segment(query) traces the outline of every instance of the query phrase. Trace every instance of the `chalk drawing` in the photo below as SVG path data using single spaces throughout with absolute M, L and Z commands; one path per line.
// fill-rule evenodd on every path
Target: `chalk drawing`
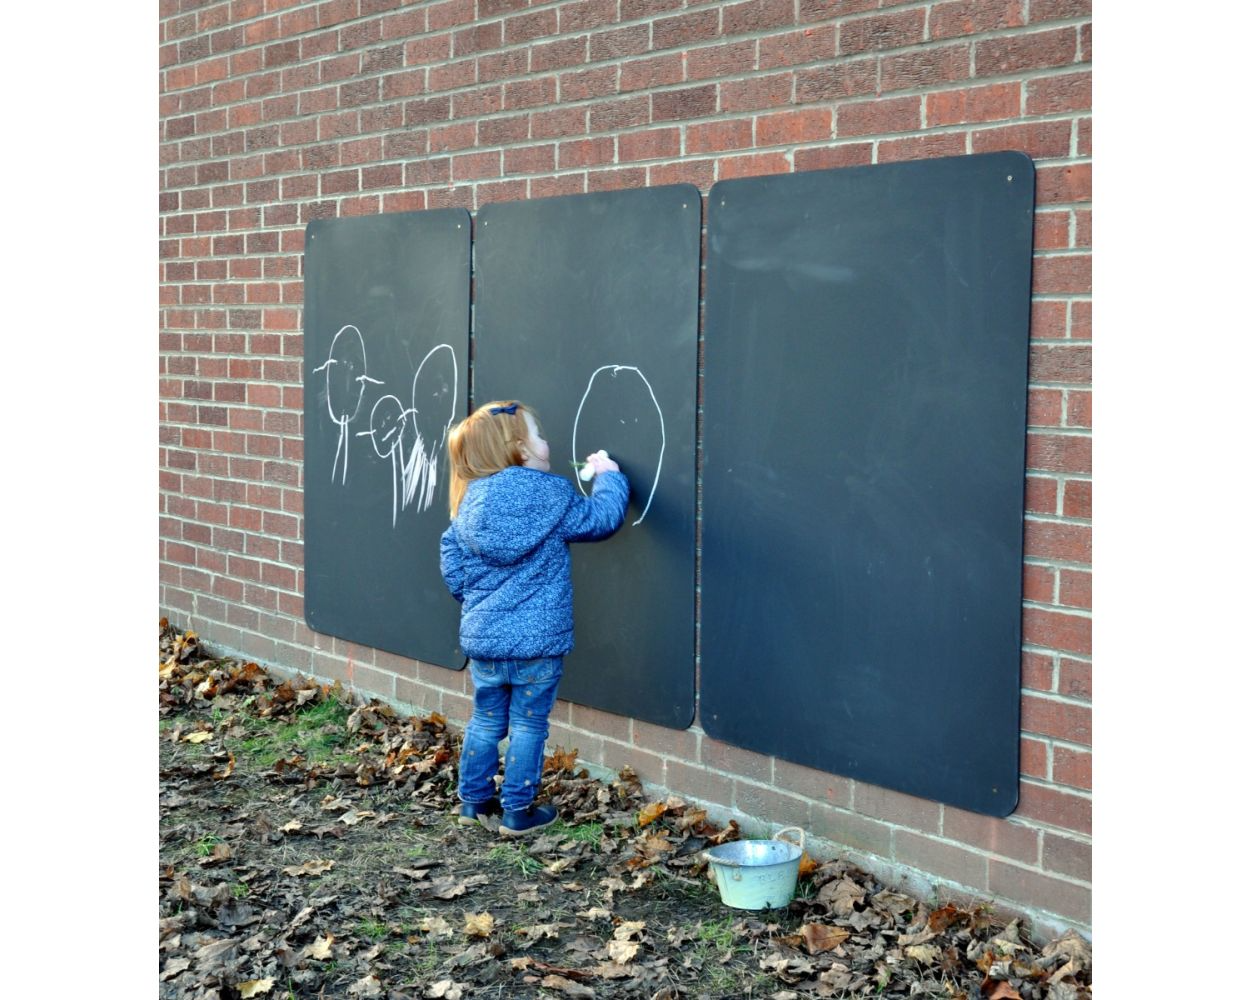
M 661 440 L 661 447 L 654 480 L 644 508 L 637 520 L 631 523 L 633 527 L 641 523 L 649 510 L 661 474 L 666 438 L 663 414 L 650 383 L 637 367 L 621 365 L 604 365 L 595 370 L 590 379 L 578 407 L 574 422 L 572 446 L 572 457 L 575 465 L 578 461 L 578 450 L 577 441 L 578 427 L 583 407 L 597 376 L 609 370 L 614 378 L 621 371 L 632 372 L 640 378 L 648 390 L 660 420 Z M 586 491 L 581 482 L 577 480 L 578 489 L 585 495 Z
M 314 369 L 314 373 L 324 371 L 326 375 L 326 403 L 331 420 L 339 426 L 339 435 L 331 475 L 332 483 L 339 474 L 339 460 L 342 456 L 341 483 L 345 485 L 347 477 L 349 435 L 346 429 L 358 414 L 363 398 L 366 383 L 384 384 L 367 375 L 367 364 L 363 336 L 358 328 L 350 324 L 342 327 L 333 337 L 327 361 Z
M 437 482 L 437 463 L 447 432 L 455 418 L 457 395 L 458 367 L 453 349 L 448 344 L 439 344 L 426 354 L 414 375 L 412 405 L 407 407 L 394 395 L 385 395 L 375 402 L 370 413 L 368 430 L 357 432 L 357 436 L 371 436 L 374 452 L 381 458 L 390 460 L 392 471 L 392 526 L 396 525 L 399 511 L 414 503 L 421 512 L 432 506 Z M 425 404 L 420 391 L 422 371 L 432 356 L 443 349 L 449 353 L 452 364 L 450 381 L 437 381 L 425 386 L 426 393 L 434 398 L 435 404 Z M 442 413 L 430 414 L 450 387 L 452 401 L 444 419 Z M 427 384 L 438 374 L 432 369 Z M 435 422 L 432 427 L 426 422 L 431 416 Z

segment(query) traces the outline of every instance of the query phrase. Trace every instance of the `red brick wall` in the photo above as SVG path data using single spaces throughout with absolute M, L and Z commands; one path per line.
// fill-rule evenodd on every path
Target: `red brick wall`
M 1020 807 L 1008 820 L 995 820 L 726 746 L 693 729 L 677 733 L 561 701 L 553 717 L 553 739 L 610 768 L 628 763 L 655 784 L 769 821 L 797 823 L 905 882 L 918 872 L 1054 924 L 1090 922 L 1091 724 L 1091 29 L 1089 0 L 752 0 L 718 3 L 695 0 L 457 0 L 406 4 L 396 0 L 162 0 L 160 7 L 160 571 L 162 612 L 215 644 L 289 670 L 348 680 L 362 690 L 464 720 L 469 708 L 464 676 L 312 633 L 302 620 L 302 228 L 313 218 L 455 206 L 675 182 L 709 186 L 728 177 L 1013 149 L 1031 154 L 1038 168 L 1029 410 Z

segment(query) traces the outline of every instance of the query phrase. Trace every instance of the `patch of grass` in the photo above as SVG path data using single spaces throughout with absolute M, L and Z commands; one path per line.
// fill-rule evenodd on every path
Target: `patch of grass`
M 249 895 L 251 891 L 249 886 L 243 882 L 238 882 L 233 885 L 231 890 L 234 898 L 239 899 L 244 898 Z
M 297 753 L 311 764 L 348 763 L 355 760 L 355 756 L 344 749 L 349 736 L 345 725 L 352 709 L 336 699 L 331 698 L 299 710 L 290 722 L 281 722 L 249 715 L 242 716 L 243 726 L 251 735 L 242 740 L 240 747 L 253 763 L 262 767 L 270 767 L 280 759 Z
M 528 878 L 543 870 L 544 866 L 542 862 L 530 855 L 524 848 L 509 844 L 498 844 L 490 849 L 487 854 L 487 858 L 500 864 L 517 869 L 519 873 Z
M 577 825 L 572 825 L 563 820 L 558 820 L 552 827 L 552 832 L 566 838 L 580 842 L 590 844 L 597 847 L 602 837 L 604 827 L 602 822 L 590 822 Z
M 193 850 L 198 857 L 209 857 L 213 852 L 215 846 L 223 842 L 222 838 L 210 834 L 202 837 L 194 843 Z
M 367 919 L 363 919 L 356 925 L 356 930 L 359 935 L 374 940 L 378 940 L 387 936 L 389 932 L 388 925 L 379 922 Z
M 716 920 L 700 921 L 696 928 L 696 940 L 711 945 L 719 954 L 734 948 L 737 942 L 737 937 L 733 929 L 733 920 L 727 916 Z

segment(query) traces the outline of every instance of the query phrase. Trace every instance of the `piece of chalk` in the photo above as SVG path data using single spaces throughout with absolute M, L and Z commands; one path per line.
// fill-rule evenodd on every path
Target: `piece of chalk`
M 581 467 L 578 474 L 580 479 L 587 482 L 591 480 L 595 474 L 595 468 L 588 462 Z M 605 450 L 600 449 L 596 455 L 604 459 L 608 459 L 608 455 Z

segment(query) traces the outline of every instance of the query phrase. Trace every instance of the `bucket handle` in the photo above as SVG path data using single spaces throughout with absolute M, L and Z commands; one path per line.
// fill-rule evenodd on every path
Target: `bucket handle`
M 791 826 L 780 829 L 774 836 L 773 839 L 778 840 L 783 840 L 796 846 L 802 851 L 804 850 L 805 838 L 805 834 L 803 830 L 796 826 Z M 793 833 L 797 833 L 798 837 L 798 841 L 788 840 L 784 835 Z

